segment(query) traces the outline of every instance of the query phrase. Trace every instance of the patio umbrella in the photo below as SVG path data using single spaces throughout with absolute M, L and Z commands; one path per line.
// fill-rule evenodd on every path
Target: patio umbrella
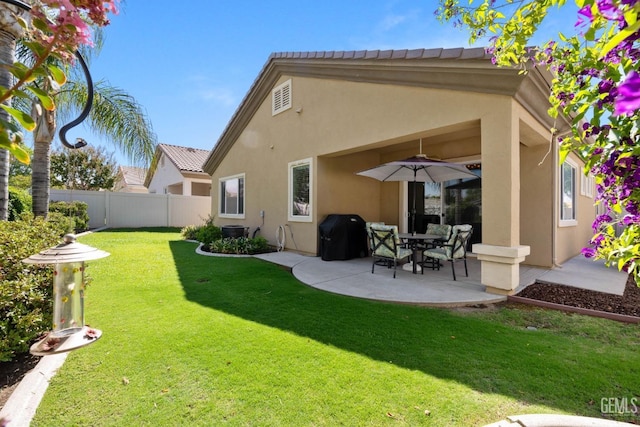
M 463 165 L 441 161 L 429 158 L 423 154 L 419 154 L 407 159 L 390 162 L 356 173 L 358 175 L 365 176 L 385 182 L 389 181 L 426 182 L 442 182 L 455 179 L 474 178 L 479 177 L 471 172 Z M 416 199 L 416 185 L 414 185 L 412 220 L 412 229 L 415 233 Z

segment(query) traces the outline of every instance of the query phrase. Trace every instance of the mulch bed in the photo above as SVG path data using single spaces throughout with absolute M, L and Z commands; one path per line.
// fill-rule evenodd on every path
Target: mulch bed
M 12 362 L 0 362 L 0 408 L 2 408 L 14 390 L 25 375 L 36 366 L 41 358 L 34 356 L 28 353 L 17 356 Z
M 580 308 L 624 315 L 629 316 L 640 317 L 640 287 L 637 286 L 632 276 L 629 276 L 622 296 L 588 290 L 562 285 L 539 283 L 535 283 L 522 290 L 517 296 L 531 299 Z

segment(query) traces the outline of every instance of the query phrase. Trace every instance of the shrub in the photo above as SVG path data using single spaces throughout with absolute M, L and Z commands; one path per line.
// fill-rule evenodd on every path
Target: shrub
M 56 228 L 61 231 L 62 235 L 69 233 L 75 233 L 75 222 L 74 218 L 68 217 L 61 213 L 57 212 L 50 212 L 48 215 L 47 220 L 53 224 L 55 224 Z
M 31 343 L 37 338 L 51 328 L 52 316 L 52 271 L 49 267 L 23 264 L 22 260 L 34 254 L 59 244 L 64 231 L 60 229 L 58 223 L 33 217 L 29 214 L 23 214 L 16 221 L 0 221 L 0 362 L 12 360 L 16 355 L 27 352 Z
M 269 245 L 267 239 L 261 236 L 249 239 L 251 244 L 250 251 L 249 253 L 254 254 L 263 253 L 272 251 L 272 249 Z
M 190 225 L 183 228 L 182 227 L 181 233 L 182 237 L 187 240 L 197 240 L 197 234 L 201 227 L 203 226 Z
M 10 221 L 14 221 L 24 212 L 30 212 L 32 209 L 32 199 L 30 194 L 26 190 L 14 187 L 9 187 L 8 220 Z
M 181 233 L 184 239 L 191 240 L 195 240 L 201 243 L 204 251 L 227 254 L 255 254 L 269 252 L 272 250 L 265 238 L 260 236 L 255 238 L 240 237 L 238 238 L 222 238 L 222 229 L 214 224 L 214 215 L 209 215 L 205 220 L 204 225 L 192 225 L 182 228 Z
M 88 207 L 87 203 L 78 201 L 68 202 L 58 201 L 50 203 L 49 208 L 49 212 L 57 212 L 62 214 L 65 216 L 73 219 L 75 223 L 73 229 L 76 233 L 88 230 L 89 216 L 87 211 Z
M 249 254 L 249 255 L 261 253 L 270 252 L 271 250 L 266 239 L 262 236 L 254 238 L 241 237 L 237 238 L 227 238 L 215 240 L 209 244 L 205 244 L 202 248 L 206 251 L 217 253 L 234 254 Z
M 222 232 L 221 228 L 214 225 L 204 225 L 199 228 L 196 233 L 196 240 L 200 242 L 204 245 L 209 245 L 213 242 L 222 238 Z
M 187 240 L 195 240 L 205 244 L 207 244 L 222 237 L 221 229 L 214 224 L 215 219 L 214 215 L 209 214 L 206 218 L 202 218 L 205 224 L 199 225 L 190 225 L 185 227 L 180 231 L 183 238 Z

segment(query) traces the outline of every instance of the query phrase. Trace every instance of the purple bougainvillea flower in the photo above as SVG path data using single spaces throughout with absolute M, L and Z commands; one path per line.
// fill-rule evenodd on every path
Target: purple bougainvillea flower
M 640 216 L 636 215 L 626 215 L 623 219 L 623 224 L 629 226 L 629 225 L 640 224 Z
M 618 87 L 618 95 L 615 101 L 615 108 L 614 115 L 620 115 L 626 114 L 630 115 L 640 108 L 640 75 L 634 70 L 629 73 L 623 83 Z
M 581 252 L 587 258 L 591 258 L 595 257 L 596 253 L 596 252 L 594 248 L 586 247 L 587 248 L 583 248 Z
M 578 19 L 575 25 L 577 27 L 582 25 L 586 22 L 591 23 L 593 20 L 593 16 L 590 5 L 588 5 L 581 8 L 578 12 Z M 586 21 L 582 18 L 586 18 Z

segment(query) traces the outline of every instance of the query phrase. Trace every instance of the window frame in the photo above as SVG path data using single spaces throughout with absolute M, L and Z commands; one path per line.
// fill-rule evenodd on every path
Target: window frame
M 224 218 L 245 219 L 246 205 L 246 177 L 244 173 L 218 178 L 218 185 L 219 192 L 218 203 L 218 215 L 220 218 Z M 240 213 L 230 213 L 222 212 L 222 201 L 225 200 L 225 208 L 227 204 L 222 184 L 235 179 L 238 179 L 238 201 L 236 205 L 237 211 Z M 242 180 L 242 184 L 240 184 L 240 180 Z M 241 207 L 242 212 L 239 211 Z
M 307 158 L 305 159 L 299 160 L 288 163 L 288 193 L 287 204 L 288 220 L 294 222 L 313 222 L 313 158 Z M 295 169 L 302 166 L 308 166 L 309 170 L 308 185 L 308 214 L 304 215 L 296 214 L 294 211 L 294 202 L 293 198 L 294 194 L 293 184 L 294 182 L 293 175 Z
M 581 176 L 581 181 L 580 194 L 586 197 L 593 198 L 594 194 L 595 181 L 593 175 L 585 175 L 584 172 Z
M 576 163 L 569 159 L 567 159 L 560 165 L 559 180 L 559 218 L 559 226 L 564 227 L 577 226 L 577 205 L 578 201 L 577 192 L 577 185 L 578 167 Z M 571 192 L 572 198 L 572 218 L 565 218 L 565 211 L 563 205 L 563 197 L 565 193 L 565 167 L 569 167 L 571 172 L 572 186 Z

